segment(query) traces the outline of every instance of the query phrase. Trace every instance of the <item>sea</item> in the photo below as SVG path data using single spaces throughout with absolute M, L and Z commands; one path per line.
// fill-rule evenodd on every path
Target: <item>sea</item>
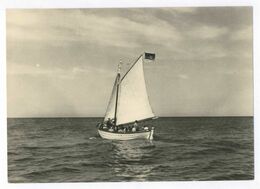
M 105 140 L 99 137 L 97 131 L 96 124 L 102 121 L 102 118 L 8 118 L 7 122 L 8 140 L 8 180 L 12 183 L 49 183 L 72 182 L 113 182 L 146 181 L 200 181 L 223 180 L 249 180 L 254 179 L 254 174 L 253 117 L 164 117 L 152 121 L 155 128 L 154 141 L 144 140 L 118 141 Z

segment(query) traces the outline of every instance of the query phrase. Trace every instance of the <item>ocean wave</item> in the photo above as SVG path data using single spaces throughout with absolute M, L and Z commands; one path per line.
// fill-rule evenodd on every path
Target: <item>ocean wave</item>
M 213 176 L 207 179 L 208 180 L 224 180 L 222 181 L 227 180 L 252 180 L 254 179 L 254 175 L 253 174 L 249 175 L 251 174 L 239 173 L 231 173 L 233 174 L 228 174 Z
M 18 162 L 24 162 L 36 160 L 32 157 L 24 157 L 22 158 L 16 159 L 13 161 Z
M 33 171 L 29 173 L 24 174 L 25 177 L 32 177 L 30 176 L 34 177 L 43 175 L 43 176 L 53 173 L 67 173 L 65 172 L 71 173 L 76 172 L 80 172 L 80 169 L 68 167 L 62 167 L 60 168 L 53 168 L 45 170 L 37 171 Z
M 21 148 L 30 150 L 45 149 L 62 149 L 74 147 L 81 146 L 87 146 L 90 144 L 86 142 L 81 142 L 83 143 L 66 144 L 62 145 L 44 146 L 23 146 L 19 148 Z
M 18 155 L 20 154 L 16 152 L 12 152 L 8 151 L 8 155 Z

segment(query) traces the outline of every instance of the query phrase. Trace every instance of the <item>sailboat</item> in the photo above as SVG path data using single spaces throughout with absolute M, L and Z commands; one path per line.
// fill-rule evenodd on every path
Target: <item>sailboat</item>
M 136 60 L 123 76 L 121 76 L 121 66 L 122 62 L 119 63 L 117 72 L 114 84 L 110 98 L 105 115 L 103 122 L 97 125 L 99 134 L 103 139 L 118 140 L 145 139 L 153 140 L 154 128 L 152 125 L 147 125 L 147 120 L 158 118 L 154 114 L 150 105 L 147 93 L 144 74 L 143 66 L 144 60 L 152 61 L 156 58 L 154 53 L 142 53 Z

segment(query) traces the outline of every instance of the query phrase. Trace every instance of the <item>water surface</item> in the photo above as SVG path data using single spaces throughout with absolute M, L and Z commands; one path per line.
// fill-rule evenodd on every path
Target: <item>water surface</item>
M 145 140 L 119 141 L 112 141 L 101 139 L 97 134 L 95 125 L 103 119 L 100 118 L 8 118 L 8 174 L 9 182 L 82 182 L 105 181 L 180 181 L 203 180 L 248 180 L 254 178 L 253 161 L 253 117 L 183 117 L 181 118 L 160 118 L 154 121 L 155 129 L 155 137 L 152 142 Z

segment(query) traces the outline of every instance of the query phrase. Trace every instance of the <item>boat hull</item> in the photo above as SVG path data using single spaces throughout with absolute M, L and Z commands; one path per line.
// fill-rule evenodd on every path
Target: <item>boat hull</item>
M 105 139 L 114 140 L 126 140 L 141 139 L 145 139 L 152 140 L 153 138 L 153 129 L 149 131 L 140 132 L 132 133 L 116 133 L 105 131 L 98 129 L 98 132 L 101 137 Z

